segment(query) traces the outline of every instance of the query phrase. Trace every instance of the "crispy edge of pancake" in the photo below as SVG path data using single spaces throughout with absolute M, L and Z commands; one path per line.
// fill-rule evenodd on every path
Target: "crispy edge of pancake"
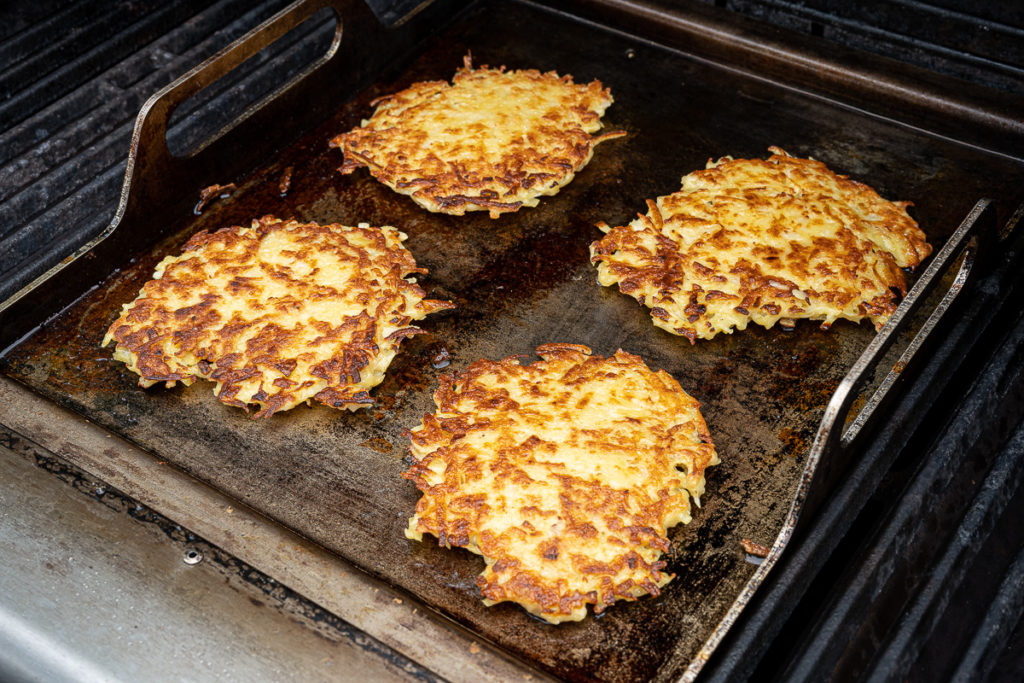
M 178 382 L 188 385 L 201 378 L 215 382 L 214 393 L 221 402 L 247 410 L 250 404 L 260 406 L 254 417 L 266 417 L 314 398 L 333 407 L 357 409 L 374 403 L 366 392 L 381 380 L 402 339 L 422 331 L 409 323 L 454 305 L 424 298 L 424 291 L 407 275 L 425 272 L 402 245 L 405 235 L 392 227 L 323 225 L 266 217 L 253 221 L 251 227 L 233 226 L 211 233 L 204 231 L 192 236 L 179 255 L 163 258 L 135 300 L 124 305 L 121 314 L 110 326 L 101 345 L 116 342 L 114 356 L 139 376 L 139 386 L 147 387 L 160 382 L 171 388 Z M 374 317 L 366 309 L 335 324 L 312 317 L 312 307 L 346 300 L 337 285 L 377 303 Z M 313 243 L 312 252 L 296 252 L 296 257 L 283 264 L 261 259 L 259 254 L 266 241 L 281 236 L 297 243 Z M 352 277 L 329 282 L 310 280 L 304 270 L 324 255 L 338 256 L 337 267 L 353 266 Z M 286 282 L 280 296 L 269 297 L 261 288 L 282 282 Z M 244 305 L 254 318 L 234 320 L 237 308 Z M 297 325 L 288 330 L 277 324 L 290 316 Z M 319 353 L 317 346 L 334 344 L 333 353 Z M 295 308 L 310 315 L 305 319 L 295 317 Z M 273 260 L 284 256 L 283 252 L 274 252 Z M 227 322 L 222 314 L 234 310 Z M 244 341 L 244 350 L 235 347 Z
M 510 600 L 551 624 L 584 619 L 590 603 L 598 614 L 613 602 L 657 594 L 672 578 L 659 558 L 669 547 L 667 528 L 690 521 L 689 495 L 697 502 L 704 491 L 704 470 L 719 461 L 697 402 L 665 371 L 652 371 L 639 357 L 620 350 L 606 359 L 582 345 L 554 343 L 536 349 L 543 360 L 522 367 L 519 355 L 499 361 L 479 360 L 457 375 L 443 375 L 433 398 L 438 409 L 410 431 L 412 465 L 402 476 L 414 482 L 423 494 L 405 532 L 409 539 L 422 540 L 424 532 L 437 536 L 440 547 L 462 547 L 485 557 L 486 567 L 477 580 L 487 606 Z M 562 461 L 551 439 L 566 431 L 592 440 L 602 457 L 572 458 L 575 449 L 594 454 L 590 440 L 577 448 L 568 437 L 559 440 Z M 529 398 L 576 399 L 577 406 L 551 417 Z M 604 533 L 609 535 L 596 546 L 604 555 L 590 558 L 574 553 L 574 541 L 587 551 L 590 540 Z M 558 482 L 559 510 L 534 509 L 544 495 L 552 498 L 551 481 Z M 527 534 L 542 536 L 524 549 L 538 552 L 510 555 L 508 547 Z M 518 446 L 487 447 L 491 440 L 523 437 L 527 431 L 532 435 Z M 592 434 L 577 423 L 602 424 L 588 408 L 607 422 L 603 432 Z M 618 394 L 591 397 L 617 378 Z M 557 514 L 559 532 L 541 532 L 551 514 Z M 509 499 L 531 503 L 507 514 Z M 499 533 L 503 517 L 514 517 L 505 534 Z M 653 403 L 671 412 L 671 416 L 654 415 Z M 562 392 L 545 395 L 547 384 L 562 386 Z M 487 515 L 499 518 L 498 530 L 489 525 Z M 544 577 L 544 569 L 556 570 L 554 579 Z M 633 446 L 621 444 L 641 442 L 642 457 Z M 625 484 L 641 477 L 634 490 Z M 547 470 L 551 478 L 537 479 Z M 539 460 L 549 458 L 546 470 Z
M 404 194 L 429 211 L 462 216 L 468 211 L 488 211 L 491 218 L 537 205 L 539 197 L 557 194 L 591 160 L 595 145 L 626 134 L 620 130 L 591 137 L 601 126 L 601 117 L 613 101 L 609 90 L 596 80 L 586 85 L 576 85 L 571 76 L 531 69 L 508 71 L 503 67 L 492 69 L 486 66 L 474 69 L 468 54 L 450 85 L 447 81 L 420 81 L 403 90 L 374 100 L 375 112 L 359 126 L 332 139 L 329 146 L 341 148 L 346 159 L 340 171 L 345 175 L 364 165 L 376 179 L 400 194 Z M 579 119 L 548 136 L 546 149 L 527 146 L 518 151 L 509 146 L 499 163 L 471 169 L 454 154 L 435 154 L 433 148 L 425 155 L 419 141 L 424 135 L 422 129 L 408 124 L 422 108 L 431 106 L 436 99 L 451 97 L 452 90 L 476 85 L 475 80 L 512 78 L 566 89 L 566 99 L 577 103 L 563 108 Z M 494 132 L 486 129 L 472 134 L 463 133 L 456 148 Z M 388 148 L 403 137 L 416 139 L 405 148 L 390 153 Z M 422 166 L 428 162 L 440 167 L 430 171 Z M 537 120 L 535 134 L 540 134 L 543 121 Z

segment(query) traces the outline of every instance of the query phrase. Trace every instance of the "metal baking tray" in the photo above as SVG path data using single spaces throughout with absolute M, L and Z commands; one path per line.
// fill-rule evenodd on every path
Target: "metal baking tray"
M 774 34 L 700 10 L 684 12 L 642 3 L 562 3 L 555 8 L 520 2 L 434 3 L 394 28 L 383 27 L 361 2 L 315 0 L 297 3 L 153 97 L 139 114 L 119 213 L 104 234 L 0 306 L 2 372 L 54 404 L 76 412 L 190 476 L 388 584 L 537 670 L 571 680 L 692 679 L 785 548 L 801 512 L 811 515 L 856 452 L 856 438 L 877 422 L 907 369 L 927 356 L 926 342 L 978 266 L 976 256 L 1021 194 L 1020 126 L 1002 100 L 979 94 L 981 106 L 939 94 L 944 84 L 879 70 L 886 65 L 853 52 L 820 56 L 816 46 L 784 47 Z M 671 373 L 700 402 L 723 464 L 708 470 L 706 495 L 691 524 L 673 529 L 667 569 L 676 576 L 659 597 L 615 606 L 599 617 L 555 627 L 535 620 L 513 604 L 484 608 L 473 581 L 484 565 L 477 555 L 406 540 L 402 532 L 420 494 L 402 477 L 407 430 L 430 410 L 438 376 L 482 359 L 528 353 L 545 342 L 583 343 L 604 355 L 622 348 Z M 107 327 L 152 273 L 154 265 L 199 230 L 242 224 L 265 214 L 324 222 L 390 224 L 409 234 L 406 245 L 429 274 L 420 280 L 431 297 L 452 300 L 459 308 L 423 321 L 428 334 L 406 340 L 368 410 L 352 413 L 315 405 L 257 421 L 216 401 L 208 384 L 147 390 L 99 344 Z M 644 200 L 677 190 L 681 176 L 719 155 L 764 156 L 770 144 L 824 161 L 894 199 L 906 200 L 937 251 L 911 279 L 915 286 L 884 330 L 840 321 L 827 332 L 806 321 L 792 330 L 756 328 L 692 345 L 651 325 L 648 310 L 614 289 L 598 287 L 587 253 L 599 220 L 617 224 L 644 210 Z M 469 52 L 476 63 L 571 73 L 579 83 L 599 78 L 616 97 L 605 117 L 606 130 L 626 130 L 627 137 L 603 144 L 573 182 L 538 206 L 493 220 L 482 214 L 453 217 L 428 213 L 361 172 L 340 176 L 341 155 L 326 142 L 370 114 L 372 100 L 421 80 L 448 79 Z M 209 143 L 181 157 L 167 151 L 166 124 L 174 108 L 319 11 L 335 12 L 339 29 L 329 52 L 261 106 L 250 108 Z M 232 181 L 239 187 L 229 198 L 192 212 L 202 187 Z M 772 547 L 760 565 L 742 551 L 742 537 Z M 442 370 L 432 361 L 444 348 L 453 360 Z M 209 523 L 230 530 L 235 521 L 226 513 Z M 279 180 L 291 168 L 291 188 L 282 196 Z

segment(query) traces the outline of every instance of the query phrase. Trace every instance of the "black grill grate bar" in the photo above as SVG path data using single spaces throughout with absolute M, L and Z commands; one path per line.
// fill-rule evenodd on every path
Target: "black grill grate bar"
M 0 272 L 9 272 L 4 281 L 5 288 L 0 291 L 0 298 L 5 298 L 14 292 L 17 284 L 23 284 L 57 262 L 59 258 L 71 253 L 90 235 L 96 235 L 110 222 L 124 173 L 123 163 L 117 163 L 100 174 L 73 194 L 55 205 L 38 219 L 15 233 L 0 243 Z M 111 203 L 111 193 L 114 193 L 115 203 Z
M 984 3 L 958 11 L 915 0 L 890 0 L 868 3 L 850 3 L 839 0 L 702 0 L 707 3 L 753 16 L 758 19 L 851 46 L 1012 92 L 1024 93 L 1024 26 L 1013 23 L 1010 11 L 1000 12 L 1008 18 L 1005 22 L 984 14 Z
M 0 78 L 0 91 L 11 97 L 67 63 L 66 55 L 81 55 L 91 48 L 117 38 L 107 38 L 126 29 L 125 23 L 133 23 L 138 17 L 135 12 L 127 13 L 122 6 L 115 6 L 107 11 L 98 13 L 85 13 L 82 18 L 70 17 L 71 21 L 65 25 L 53 27 L 46 39 L 35 41 L 28 45 L 14 45 L 20 52 L 27 46 L 31 52 L 11 56 Z
M 941 59 L 946 62 L 946 71 L 952 75 L 969 80 L 977 70 L 985 71 L 1001 88 L 1021 91 L 1024 86 L 1024 68 L 1019 66 L 972 53 L 927 42 L 902 34 L 856 22 L 851 22 L 834 29 L 828 37 L 832 39 L 839 39 L 852 46 L 870 50 L 884 40 L 891 46 L 890 56 L 903 61 L 912 61 L 912 57 L 923 50 L 928 52 L 936 59 Z
M 91 154 L 96 151 L 93 145 L 105 146 L 108 142 L 106 138 L 131 121 L 140 108 L 144 100 L 140 93 L 118 93 L 101 104 L 83 112 L 81 116 L 62 129 L 34 144 L 25 152 L 0 168 L 0 202 L 7 202 L 51 173 L 59 170 L 65 165 L 84 154 Z M 31 121 L 25 135 L 12 137 L 31 138 L 33 129 L 45 133 L 46 124 Z M 127 150 L 127 139 L 120 137 L 115 144 L 122 143 L 122 156 Z M 15 213 L 10 216 L 22 222 L 30 217 Z M 0 144 L 7 142 L 0 138 Z
M 60 54 L 46 55 L 47 59 L 39 63 L 26 63 L 15 74 L 8 76 L 9 82 L 0 86 L 0 92 L 7 91 L 13 93 L 0 106 L 0 128 L 6 128 L 27 118 L 58 98 L 66 94 L 85 80 L 94 77 L 113 64 L 157 38 L 195 13 L 196 9 L 188 4 L 172 3 L 142 17 L 125 27 L 117 27 L 118 33 L 110 36 L 110 28 L 106 26 L 88 32 L 91 38 L 83 44 L 74 47 L 85 50 L 69 61 Z M 40 72 L 46 74 L 41 78 L 37 77 Z
M 959 683 L 977 680 L 1021 680 L 1024 667 L 1020 644 L 1015 648 L 1012 639 L 1024 624 L 1024 547 L 1022 547 L 1008 570 L 984 619 L 977 629 L 973 638 L 951 679 Z M 1016 660 L 1008 668 L 1017 669 L 1016 674 L 1000 670 L 1002 652 L 1005 658 Z
M 984 546 L 984 541 L 1004 515 L 1013 513 L 1007 509 L 1015 492 L 1024 488 L 1024 458 L 1018 457 L 1024 447 L 1024 428 L 1021 428 L 1004 448 L 1001 457 L 986 476 L 961 524 L 940 558 L 929 566 L 929 577 L 917 595 L 901 616 L 899 624 L 886 640 L 884 649 L 874 663 L 872 676 L 878 680 L 889 680 L 910 675 L 908 668 L 915 665 L 915 661 L 907 655 L 920 647 L 940 624 L 942 615 L 948 609 L 958 609 L 950 603 L 955 590 L 962 583 L 970 580 L 970 573 Z
M 254 60 L 257 66 L 238 78 L 226 77 L 183 104 L 178 113 L 182 124 L 172 126 L 169 135 L 174 139 L 187 141 L 185 146 L 193 145 L 228 122 L 221 114 L 228 108 L 217 104 L 237 100 L 252 101 L 262 97 L 286 80 L 287 76 L 310 61 L 311 46 L 328 44 L 334 21 L 326 20 L 317 25 L 298 30 L 264 50 Z M 15 194 L 0 206 L 0 226 L 10 226 L 0 235 L 5 236 L 22 224 L 32 221 L 54 202 L 76 191 L 79 185 L 112 164 L 123 161 L 133 124 L 130 116 L 116 129 L 103 131 L 92 145 L 88 143 L 58 165 L 50 165 L 44 155 L 36 154 L 26 159 L 25 170 L 31 169 L 38 172 L 38 180 Z M 91 116 L 81 122 L 86 125 L 96 116 Z M 204 112 L 204 107 L 211 102 L 215 105 Z M 136 106 L 127 108 L 134 113 Z
M 950 46 L 958 45 L 966 52 L 974 45 L 984 52 L 986 43 L 993 45 L 1005 37 L 1017 40 L 1024 38 L 1024 29 L 1008 24 L 911 0 L 890 0 L 886 3 L 840 3 L 833 0 L 816 0 L 798 3 L 790 0 L 739 0 L 726 5 L 753 9 L 756 5 L 763 12 L 779 11 L 816 20 L 825 24 L 843 24 L 874 27 L 887 26 L 891 32 L 910 37 L 917 37 L 933 44 L 938 44 L 925 36 L 937 36 L 941 30 Z M 1000 53 L 993 51 L 988 56 L 998 57 Z
M 68 27 L 75 26 L 95 13 L 95 4 L 87 0 L 80 0 L 53 13 L 30 26 L 26 26 L 22 31 L 12 33 L 9 37 L 0 42 L 0 64 L 5 64 L 4 71 L 10 69 L 54 42 L 50 40 L 54 34 L 62 35 L 68 32 Z
M 1007 61 L 1024 59 L 1024 30 L 1010 26 L 924 5 L 916 5 L 902 10 L 898 7 L 885 8 L 886 16 L 880 16 L 875 6 L 861 8 L 854 3 L 845 5 L 842 10 L 829 6 L 820 9 L 783 0 L 770 0 L 771 11 L 783 11 L 820 25 L 823 32 L 830 30 L 843 30 L 871 36 L 875 45 L 887 43 L 909 45 L 952 59 L 957 59 L 986 68 L 998 69 L 1019 76 L 1023 71 Z M 938 34 L 951 40 L 947 45 L 940 44 L 933 39 Z M 912 16 L 913 21 L 908 20 L 904 13 Z M 897 7 L 903 3 L 893 2 Z
M 0 135 L 0 164 L 6 164 L 17 157 L 33 155 L 54 136 L 65 133 L 65 128 L 84 125 L 92 135 L 104 129 L 110 130 L 129 118 L 134 118 L 146 97 L 182 72 L 272 14 L 283 4 L 283 0 L 269 0 L 252 7 L 252 3 L 244 0 L 226 0 L 191 18 L 188 23 L 177 27 L 145 49 L 129 56 L 100 75 L 68 93 L 63 99 L 48 106 Z M 87 144 L 73 131 L 66 143 L 78 147 Z M 9 195 L 11 186 L 0 179 L 0 199 Z M 92 114 L 96 102 L 102 102 L 101 111 Z M 47 152 L 53 164 L 61 160 Z M 15 179 L 13 187 L 23 187 Z M 18 176 L 25 171 L 18 167 Z
M 0 136 L 0 161 L 6 165 L 0 168 L 0 200 L 8 197 L 41 177 L 43 173 L 83 152 L 89 144 L 135 118 L 145 98 L 226 42 L 236 37 L 272 12 L 265 5 L 236 18 L 226 27 L 207 19 L 189 27 L 189 33 L 195 33 L 194 28 L 203 28 L 203 33 L 184 54 L 175 55 L 168 52 L 160 41 L 144 52 L 132 56 L 99 78 L 73 92 L 64 102 L 52 106 Z M 111 83 L 119 79 L 135 79 L 130 88 L 122 89 Z M 232 4 L 244 7 L 248 4 L 240 1 Z
M 943 19 L 950 19 L 967 24 L 973 24 L 987 31 L 999 32 L 1018 37 L 1024 37 L 1024 27 L 1016 26 L 998 21 L 979 15 L 975 15 L 915 0 L 890 0 L 894 4 L 907 8 L 910 12 L 933 15 Z M 974 7 L 975 11 L 985 9 L 982 7 Z

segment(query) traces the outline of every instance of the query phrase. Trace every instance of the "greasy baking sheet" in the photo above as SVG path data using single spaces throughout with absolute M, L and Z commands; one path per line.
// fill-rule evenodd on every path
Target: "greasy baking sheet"
M 873 186 L 886 198 L 914 201 L 913 214 L 938 248 L 982 195 L 1013 196 L 1019 163 L 688 56 L 524 4 L 482 4 L 436 36 L 410 61 L 398 64 L 318 128 L 244 179 L 231 199 L 214 203 L 199 216 L 151 217 L 174 222 L 173 236 L 112 266 L 110 278 L 5 356 L 4 373 L 125 437 L 165 460 L 406 591 L 514 654 L 566 679 L 631 680 L 677 676 L 719 621 L 755 569 L 739 545 L 742 537 L 770 546 L 782 524 L 800 479 L 805 457 L 829 396 L 875 333 L 870 326 L 839 322 L 827 333 L 804 321 L 792 332 L 756 328 L 695 345 L 652 327 L 648 310 L 614 289 L 599 287 L 587 253 L 599 220 L 618 225 L 644 209 L 644 199 L 675 191 L 681 176 L 719 155 L 766 156 L 769 144 L 816 158 Z M 556 627 L 535 620 L 513 604 L 483 608 L 473 581 L 484 561 L 471 554 L 408 541 L 402 534 L 419 494 L 401 477 L 407 440 L 401 433 L 430 411 L 437 377 L 477 360 L 531 352 L 541 342 L 584 343 L 605 356 L 620 347 L 669 372 L 700 401 L 723 464 L 708 470 L 706 495 L 691 524 L 672 530 L 668 570 L 677 574 L 660 598 L 613 606 L 601 617 Z M 155 264 L 200 229 L 215 229 L 266 214 L 324 222 L 392 224 L 409 234 L 406 245 L 430 274 L 420 280 L 431 297 L 453 300 L 459 308 L 424 320 L 425 334 L 405 341 L 383 384 L 372 392 L 377 405 L 356 414 L 315 405 L 257 421 L 214 400 L 210 384 L 141 390 L 130 373 L 98 345 L 107 327 L 148 278 Z M 341 155 L 326 140 L 369 116 L 371 99 L 425 79 L 448 79 L 470 50 L 476 63 L 569 72 L 581 83 L 599 77 L 617 100 L 605 116 L 606 130 L 625 130 L 628 136 L 599 145 L 589 166 L 555 197 L 542 199 L 540 206 L 492 220 L 482 213 L 455 218 L 428 213 L 372 180 L 366 170 L 340 176 Z M 286 167 L 294 167 L 289 193 L 279 196 L 279 181 Z M 451 356 L 450 368 L 434 367 L 442 348 Z

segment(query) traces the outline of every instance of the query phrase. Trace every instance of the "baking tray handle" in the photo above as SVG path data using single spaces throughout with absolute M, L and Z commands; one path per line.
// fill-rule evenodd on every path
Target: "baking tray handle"
M 342 35 L 342 3 L 338 0 L 301 0 L 286 8 L 150 97 L 140 110 L 133 133 L 119 213 L 131 213 L 138 207 L 164 203 L 184 186 L 196 187 L 197 181 L 205 184 L 214 180 L 210 177 L 211 163 L 220 155 L 206 152 L 231 130 L 236 128 L 261 109 L 272 104 L 281 94 L 319 70 L 324 70 L 338 51 Z M 336 23 L 334 37 L 328 50 L 273 94 L 254 104 L 224 128 L 186 155 L 177 157 L 169 150 L 167 136 L 169 119 L 178 106 L 217 81 L 299 26 L 325 7 L 333 11 Z M 168 188 L 175 188 L 174 194 L 168 194 Z M 265 144 L 253 145 L 249 145 L 265 149 Z M 274 135 L 276 131 L 268 130 L 267 134 Z
M 891 318 L 856 361 L 830 399 L 810 450 L 799 492 L 795 505 L 803 507 L 802 514 L 811 513 L 841 473 L 841 468 L 850 459 L 840 456 L 840 452 L 849 450 L 889 399 L 896 394 L 894 388 L 924 354 L 921 350 L 932 338 L 940 323 L 977 270 L 978 243 L 981 238 L 995 233 L 995 209 L 991 200 L 983 199 L 978 201 L 925 270 Z M 959 265 L 946 292 L 878 386 L 864 402 L 854 419 L 849 419 L 850 412 L 890 348 L 911 326 L 913 315 L 957 264 Z

